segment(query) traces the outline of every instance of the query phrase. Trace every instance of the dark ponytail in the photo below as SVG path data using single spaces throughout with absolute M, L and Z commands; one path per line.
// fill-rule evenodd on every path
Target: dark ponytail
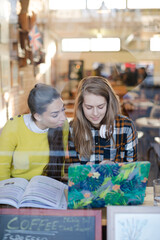
M 58 127 L 59 128 L 50 128 L 48 131 L 48 139 L 50 151 L 49 162 L 45 168 L 44 169 L 43 174 L 58 180 L 61 180 L 61 170 L 62 170 L 65 158 L 64 148 L 63 143 L 63 132 L 62 128 Z
M 49 85 L 41 83 L 37 84 L 36 84 L 34 88 L 30 91 L 28 98 L 28 104 L 32 117 L 33 121 L 35 121 L 34 115 L 35 113 L 42 114 L 46 111 L 48 104 L 50 104 L 56 99 L 60 98 L 60 94 L 56 89 Z

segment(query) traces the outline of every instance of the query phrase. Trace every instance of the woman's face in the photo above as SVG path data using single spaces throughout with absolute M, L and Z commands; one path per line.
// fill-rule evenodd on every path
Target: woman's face
M 48 105 L 46 111 L 44 113 L 40 114 L 39 113 L 37 118 L 35 115 L 36 121 L 37 119 L 36 124 L 40 129 L 53 128 L 62 127 L 66 118 L 64 104 L 61 98 L 58 98 Z
M 88 121 L 90 121 L 93 126 L 98 127 L 100 126 L 100 123 L 104 117 L 106 113 L 107 107 L 107 103 L 106 99 L 102 96 L 98 95 L 95 95 L 91 93 L 86 93 L 84 96 L 84 100 L 82 106 L 84 113 L 84 114 Z

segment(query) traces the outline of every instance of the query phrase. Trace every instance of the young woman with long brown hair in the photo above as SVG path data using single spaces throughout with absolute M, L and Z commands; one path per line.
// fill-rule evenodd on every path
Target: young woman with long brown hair
M 69 149 L 70 158 L 70 162 L 73 163 L 88 164 L 112 162 L 131 162 L 137 160 L 137 145 L 138 141 L 137 134 L 135 127 L 131 119 L 121 115 L 119 99 L 112 88 L 107 79 L 99 76 L 91 76 L 85 78 L 81 80 L 78 87 L 77 96 L 75 102 L 74 112 L 74 116 L 73 120 L 70 124 Z

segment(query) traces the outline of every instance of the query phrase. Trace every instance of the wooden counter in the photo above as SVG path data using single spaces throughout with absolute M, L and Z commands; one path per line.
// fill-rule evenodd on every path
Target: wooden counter
M 153 206 L 154 204 L 153 191 L 153 187 L 147 187 L 146 190 L 146 197 L 145 197 L 143 205 L 149 206 Z

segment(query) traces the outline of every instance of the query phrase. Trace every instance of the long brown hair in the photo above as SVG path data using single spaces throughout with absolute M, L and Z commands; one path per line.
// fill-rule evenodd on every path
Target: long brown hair
M 107 108 L 105 116 L 101 122 L 100 124 L 105 124 L 107 129 L 106 133 L 106 137 L 108 138 L 112 136 L 113 132 L 113 125 L 116 115 L 120 113 L 120 108 L 119 99 L 117 95 L 115 93 L 109 82 L 106 78 L 98 76 L 91 76 L 84 78 L 80 81 L 77 92 L 77 96 L 75 101 L 74 112 L 74 119 L 71 125 L 73 129 L 73 133 L 72 135 L 75 146 L 80 155 L 89 158 L 92 152 L 93 142 L 93 140 L 91 130 L 91 124 L 86 118 L 84 114 L 82 106 L 84 99 L 84 95 L 87 93 L 91 93 L 98 96 L 102 96 L 106 99 L 107 103 Z

